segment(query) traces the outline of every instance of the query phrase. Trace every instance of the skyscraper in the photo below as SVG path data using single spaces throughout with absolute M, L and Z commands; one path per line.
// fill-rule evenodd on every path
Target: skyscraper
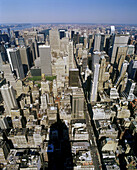
M 7 28 L 8 34 L 10 38 L 10 28 Z
M 105 56 L 107 54 L 104 52 L 99 52 L 95 51 L 97 52 L 93 52 L 92 57 L 92 62 L 91 69 L 94 74 L 95 64 L 97 63 L 98 65 L 101 57 L 101 56 Z
M 2 57 L 2 53 L 0 51 L 0 71 L 2 71 L 3 60 Z
M 118 47 L 127 45 L 129 37 L 129 35 L 116 35 L 115 34 L 112 48 L 111 59 L 111 63 L 114 64 L 116 56 L 117 50 Z
M 30 47 L 26 47 L 24 46 L 20 48 L 19 49 L 20 54 L 23 67 L 24 73 L 26 74 L 32 65 L 33 63 L 33 58 L 30 52 Z
M 126 46 L 121 46 L 117 48 L 117 54 L 115 58 L 115 67 L 117 68 L 120 62 L 121 58 L 121 56 L 124 56 L 124 61 L 126 56 L 127 50 L 128 47 Z M 122 62 L 123 62 L 123 61 L 122 60 Z
M 60 50 L 60 39 L 58 30 L 50 30 L 49 32 L 49 36 L 51 48 L 51 50 L 56 51 Z
M 79 118 L 83 119 L 84 117 L 84 96 L 83 92 L 81 88 L 77 88 L 79 89 L 73 89 L 72 96 L 72 118 L 78 119 Z
M 11 66 L 11 70 L 15 72 L 16 72 L 16 74 L 19 79 L 23 79 L 25 77 L 24 74 L 23 68 L 21 60 L 21 55 L 20 57 L 19 49 L 15 48 L 14 49 L 10 48 L 8 49 L 7 50 L 7 51 L 9 62 Z
M 65 31 L 67 30 L 59 30 L 60 38 L 61 40 L 64 36 L 65 38 Z
M 14 31 L 15 37 L 18 38 L 19 36 L 19 31 Z
M 100 64 L 99 77 L 99 81 L 98 79 L 99 82 L 98 89 L 101 90 L 103 89 L 103 83 L 105 80 L 105 76 L 106 64 L 106 60 L 104 56 L 102 56 L 100 60 Z
M 79 87 L 79 70 L 77 69 L 70 69 L 69 72 L 69 86 L 74 87 Z
M 101 34 L 95 34 L 94 43 L 94 51 L 100 51 L 101 38 Z
M 122 79 L 123 79 L 126 73 L 128 65 L 129 65 L 128 61 L 124 60 L 122 64 L 121 65 L 120 74 L 116 82 L 116 86 L 118 86 L 121 80 Z
M 2 66 L 2 70 L 4 73 L 4 77 L 6 80 L 6 82 L 10 82 L 10 86 L 11 84 L 15 90 L 16 86 L 16 81 L 14 75 L 11 70 L 10 64 L 5 64 Z
M 6 117 L 2 116 L 0 118 L 0 128 L 3 129 L 8 129 L 9 127 L 9 125 Z
M 41 95 L 41 108 L 43 112 L 45 112 L 47 108 L 48 102 L 47 98 L 47 94 L 43 93 L 45 94 Z
M 96 102 L 97 98 L 97 94 L 98 82 L 99 72 L 100 64 L 97 64 L 96 62 L 95 67 L 94 76 L 92 84 L 92 89 L 90 101 L 92 102 Z
M 6 110 L 10 116 L 10 112 L 12 108 L 17 108 L 18 107 L 15 95 L 15 91 L 14 91 L 12 86 L 9 86 L 8 84 L 4 85 L 1 87 L 1 93 L 5 104 Z
M 115 26 L 111 26 L 111 34 L 114 34 L 115 32 Z
M 136 83 L 132 80 L 130 79 L 129 78 L 126 86 L 125 93 L 124 93 L 126 98 L 127 98 L 128 101 L 133 101 L 134 99 L 134 91 Z
M 51 60 L 51 51 L 50 46 L 42 45 L 39 46 L 39 51 L 41 63 L 41 74 L 44 74 L 50 76 L 52 75 Z
M 69 43 L 69 48 L 68 52 L 69 58 L 69 69 L 74 68 L 74 63 L 73 50 L 73 42 L 71 40 Z
M 10 148 L 6 141 L 0 140 L 0 156 L 1 154 L 0 159 L 1 164 L 7 164 L 7 158 L 9 154 L 10 150 Z

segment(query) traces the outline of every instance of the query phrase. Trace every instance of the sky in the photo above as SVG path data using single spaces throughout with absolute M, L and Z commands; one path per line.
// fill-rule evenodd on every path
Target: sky
M 124 24 L 137 24 L 137 0 L 0 0 L 0 23 L 103 23 Z

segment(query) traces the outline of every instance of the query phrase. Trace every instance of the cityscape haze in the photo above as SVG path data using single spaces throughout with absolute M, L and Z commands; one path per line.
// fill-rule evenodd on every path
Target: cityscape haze
M 110 0 L 112 1 L 107 0 L 101 1 L 103 0 L 84 0 L 86 1 L 80 0 L 71 0 L 67 1 L 61 0 L 28 0 L 30 1 L 25 0 L 21 1 L 15 0 L 1 0 L 0 3 L 0 23 L 101 23 L 124 24 L 137 24 L 136 17 L 137 19 L 137 14 L 136 10 L 137 6 L 137 1 L 135 0 Z

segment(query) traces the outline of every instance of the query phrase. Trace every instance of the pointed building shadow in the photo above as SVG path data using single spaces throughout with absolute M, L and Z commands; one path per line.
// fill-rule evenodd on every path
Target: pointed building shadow
M 73 170 L 73 160 L 71 150 L 71 145 L 69 139 L 69 130 L 65 123 L 60 119 L 59 112 L 57 115 L 57 122 L 53 123 L 50 127 L 49 139 L 48 146 L 48 169 L 51 170 Z

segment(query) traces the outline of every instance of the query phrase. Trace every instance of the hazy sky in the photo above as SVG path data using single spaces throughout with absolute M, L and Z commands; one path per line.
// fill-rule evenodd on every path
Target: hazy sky
M 42 23 L 40 22 L 49 23 L 106 23 L 137 24 L 137 0 L 0 0 L 0 23 L 29 23 L 27 22 L 36 23 Z

